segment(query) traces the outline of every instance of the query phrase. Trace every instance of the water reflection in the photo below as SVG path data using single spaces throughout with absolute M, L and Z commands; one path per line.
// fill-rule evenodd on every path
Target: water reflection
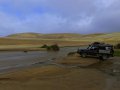
M 76 51 L 78 48 L 79 47 L 63 47 L 65 48 L 61 48 L 59 52 L 49 51 L 31 51 L 26 53 L 22 52 L 0 52 L 0 71 L 2 71 L 6 69 L 21 67 L 25 67 L 26 65 L 26 67 L 32 65 L 40 63 L 39 64 L 39 65 L 52 64 L 53 62 L 54 61 L 60 58 L 62 59 L 63 58 L 70 52 Z

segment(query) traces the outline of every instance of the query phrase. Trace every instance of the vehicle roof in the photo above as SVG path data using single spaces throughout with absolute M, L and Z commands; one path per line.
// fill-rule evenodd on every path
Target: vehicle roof
M 92 44 L 93 46 L 106 47 L 113 47 L 113 45 L 102 43 L 96 42 Z

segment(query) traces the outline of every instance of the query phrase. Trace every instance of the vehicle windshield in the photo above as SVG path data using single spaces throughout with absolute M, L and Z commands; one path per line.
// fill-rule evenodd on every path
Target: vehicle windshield
M 86 48 L 89 49 L 93 48 L 92 47 L 92 45 L 90 45 Z

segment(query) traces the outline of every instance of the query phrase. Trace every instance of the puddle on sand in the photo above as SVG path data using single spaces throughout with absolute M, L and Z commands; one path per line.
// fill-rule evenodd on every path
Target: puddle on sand
M 92 68 L 102 71 L 102 72 L 112 76 L 118 76 L 119 78 L 120 74 L 120 64 L 116 62 L 109 60 L 111 61 L 107 60 L 109 61 L 106 61 L 102 62 L 104 61 L 96 63 L 95 63 L 86 67 L 87 68 Z

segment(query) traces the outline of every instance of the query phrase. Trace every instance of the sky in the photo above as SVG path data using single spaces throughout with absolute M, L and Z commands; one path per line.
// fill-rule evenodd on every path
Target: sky
M 78 33 L 82 34 L 97 33 L 103 33 L 120 32 L 120 0 L 0 0 L 0 36 L 16 33 L 34 32 L 37 33 Z

